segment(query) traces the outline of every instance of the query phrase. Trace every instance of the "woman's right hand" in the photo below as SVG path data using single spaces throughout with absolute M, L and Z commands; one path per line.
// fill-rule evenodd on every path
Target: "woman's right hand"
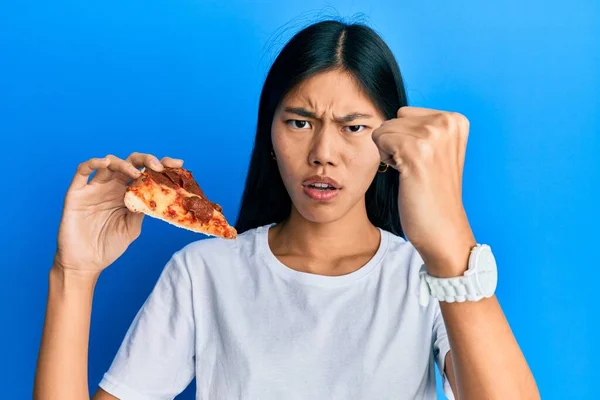
M 94 158 L 80 164 L 66 195 L 58 235 L 54 266 L 66 272 L 96 276 L 115 261 L 141 233 L 141 227 L 144 214 L 129 212 L 124 203 L 124 197 L 128 182 L 140 176 L 140 166 L 160 171 L 165 167 L 181 167 L 184 161 L 167 157 L 160 161 L 154 156 L 149 154 L 133 153 L 124 160 L 112 155 L 101 158 Z M 94 171 L 98 171 L 90 181 L 89 177 Z

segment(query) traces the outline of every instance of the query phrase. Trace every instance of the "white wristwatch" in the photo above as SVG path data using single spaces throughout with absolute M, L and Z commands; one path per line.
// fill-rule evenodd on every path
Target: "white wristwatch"
M 468 268 L 463 276 L 448 278 L 439 278 L 431 276 L 427 272 L 425 264 L 423 264 L 419 273 L 420 277 L 419 302 L 424 307 L 428 305 L 430 297 L 434 297 L 440 301 L 449 302 L 479 301 L 483 298 L 488 298 L 492 296 L 496 290 L 498 278 L 496 261 L 489 245 L 481 244 L 477 244 L 471 251 L 468 263 Z

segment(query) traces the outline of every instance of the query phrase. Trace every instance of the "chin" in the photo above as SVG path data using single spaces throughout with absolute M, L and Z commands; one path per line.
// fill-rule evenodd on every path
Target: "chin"
M 331 216 L 325 215 L 303 215 L 304 218 L 309 221 L 313 223 L 322 224 L 330 223 L 335 221 L 339 219 L 340 218 L 335 218 Z
M 346 214 L 340 205 L 335 205 L 323 203 L 319 204 L 318 203 L 308 204 L 305 202 L 302 204 L 295 203 L 294 206 L 299 214 L 305 219 L 311 222 L 324 224 L 336 221 L 343 217 Z
M 327 201 L 316 201 L 308 196 L 301 186 L 300 190 L 295 190 L 291 191 L 291 197 L 294 208 L 299 215 L 306 220 L 315 223 L 324 224 L 334 222 L 342 218 L 349 213 L 352 207 L 348 202 L 350 193 L 344 189 L 334 198 Z

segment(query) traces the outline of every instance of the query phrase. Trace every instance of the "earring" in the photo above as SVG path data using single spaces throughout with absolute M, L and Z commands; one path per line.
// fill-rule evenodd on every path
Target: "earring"
M 276 160 L 276 158 L 274 154 L 274 152 L 275 151 L 271 150 L 271 156 L 273 160 Z
M 388 164 L 381 162 L 379 166 L 378 171 L 379 173 L 383 173 L 386 172 L 388 168 Z

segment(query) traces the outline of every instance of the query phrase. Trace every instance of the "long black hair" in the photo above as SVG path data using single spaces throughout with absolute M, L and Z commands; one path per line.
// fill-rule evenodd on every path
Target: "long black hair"
M 332 70 L 346 71 L 353 76 L 380 112 L 388 119 L 395 118 L 398 109 L 408 104 L 404 85 L 398 65 L 389 47 L 373 29 L 363 24 L 349 24 L 335 20 L 326 20 L 311 25 L 296 33 L 280 52 L 269 70 L 261 92 L 255 140 L 238 217 L 235 226 L 239 233 L 267 224 L 281 222 L 289 216 L 292 204 L 275 161 L 272 157 L 271 127 L 275 111 L 286 94 L 302 82 L 316 74 Z M 367 216 L 374 225 L 403 237 L 398 208 L 399 172 L 391 167 L 382 173 L 378 172 L 365 195 Z

